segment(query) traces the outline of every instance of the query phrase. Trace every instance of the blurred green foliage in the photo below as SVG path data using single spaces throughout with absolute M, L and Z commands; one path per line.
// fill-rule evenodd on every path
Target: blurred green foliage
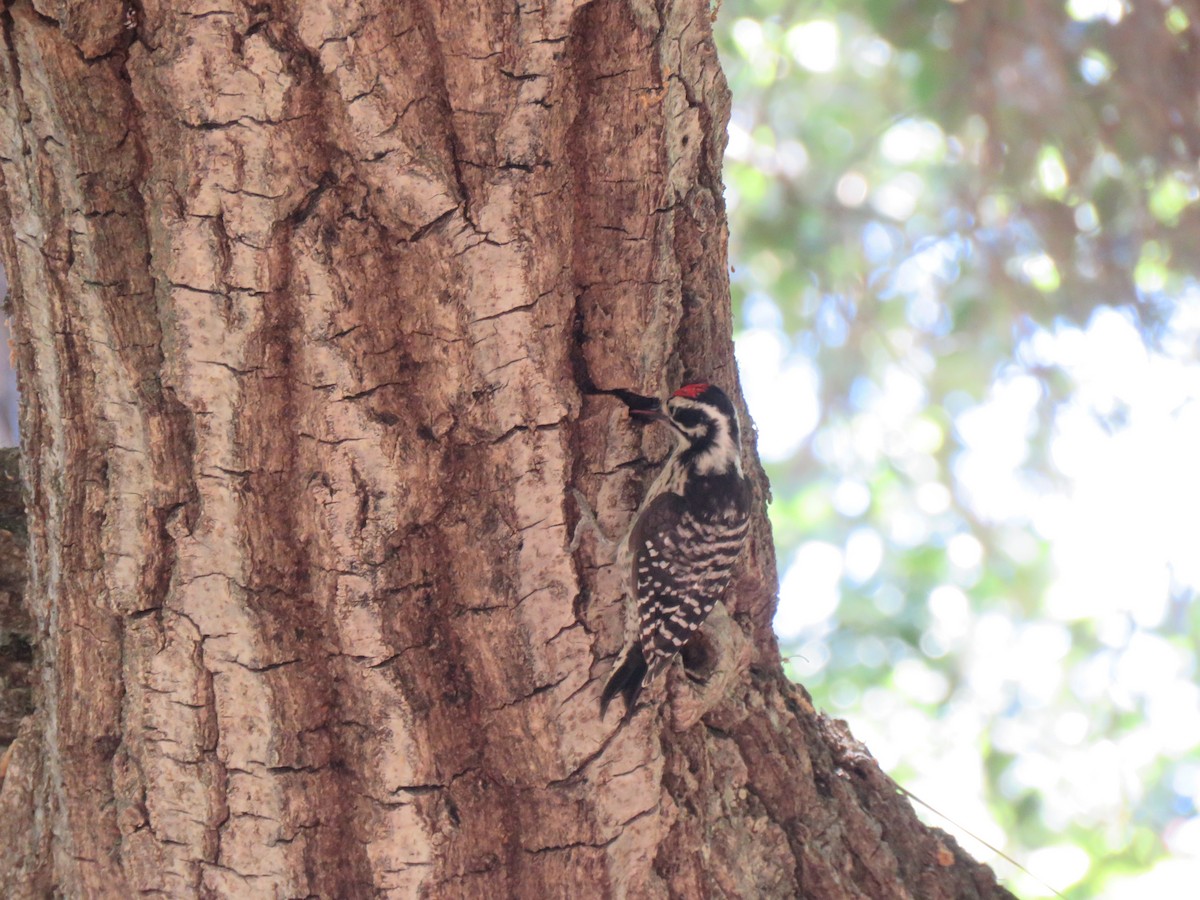
M 1200 231 L 1199 3 L 1105 0 L 844 0 L 724 0 L 716 25 L 735 103 L 726 165 L 740 361 L 774 495 L 771 511 L 783 577 L 779 626 L 792 671 L 823 707 L 846 718 L 897 780 L 1074 897 L 1187 896 L 1200 876 L 1200 717 L 1196 654 L 1200 639 L 1194 535 L 1196 485 L 1173 482 L 1200 448 L 1174 446 L 1197 430 Z M 1001 877 L 1025 896 L 1047 895 L 1043 886 L 996 860 Z M 1166 396 L 1172 408 L 1145 412 Z

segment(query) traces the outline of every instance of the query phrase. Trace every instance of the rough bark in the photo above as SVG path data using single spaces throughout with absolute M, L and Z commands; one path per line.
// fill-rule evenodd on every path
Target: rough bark
M 676 670 L 628 726 L 597 719 L 597 695 L 623 637 L 618 574 L 598 544 L 569 553 L 572 485 L 584 490 L 612 535 L 625 527 L 665 437 L 629 428 L 613 387 L 656 393 L 700 376 L 735 391 L 720 169 L 729 104 L 703 0 L 474 0 L 299 0 L 295 2 L 18 0 L 3 11 L 0 219 L 21 384 L 31 566 L 27 594 L 37 637 L 37 711 L 23 722 L 0 798 L 0 876 L 10 896 L 265 896 L 999 897 L 1006 893 L 943 834 L 923 828 L 874 763 L 784 679 L 770 628 L 776 573 L 762 500 L 735 587 L 691 663 L 708 681 L 697 689 Z
M 19 469 L 19 452 L 14 448 L 0 449 L 0 780 L 4 777 L 6 752 L 18 733 L 21 721 L 33 711 L 32 699 L 33 625 L 23 598 L 27 567 L 25 521 Z

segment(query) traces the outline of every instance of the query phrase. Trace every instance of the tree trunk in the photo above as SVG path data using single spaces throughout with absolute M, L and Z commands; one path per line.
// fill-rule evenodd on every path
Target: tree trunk
M 23 722 L 0 798 L 0 877 L 10 896 L 463 897 L 995 897 L 1006 893 L 944 835 L 924 829 L 873 762 L 784 679 L 771 629 L 775 572 L 760 474 L 755 530 L 723 612 L 705 629 L 698 689 L 677 669 L 647 694 L 652 703 L 624 726 L 598 717 L 598 694 L 623 639 L 622 576 L 598 542 L 569 552 L 578 486 L 614 536 L 627 524 L 666 436 L 631 429 L 612 388 L 659 394 L 688 379 L 710 379 L 735 393 L 720 170 L 729 105 L 704 0 L 474 0 L 300 0 L 295 2 L 18 0 L 3 11 L 0 217 L 22 394 L 37 711 Z
M 0 449 L 0 784 L 4 778 L 8 760 L 7 751 L 14 741 L 24 718 L 32 712 L 31 680 L 33 627 L 23 596 L 27 570 L 25 522 L 20 486 L 19 453 L 15 448 Z

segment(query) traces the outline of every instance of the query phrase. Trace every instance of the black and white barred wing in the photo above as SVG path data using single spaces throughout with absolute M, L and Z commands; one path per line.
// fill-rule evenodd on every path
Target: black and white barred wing
M 637 601 L 641 646 L 648 667 L 647 682 L 686 644 L 724 594 L 748 529 L 748 518 L 744 509 L 708 512 L 690 510 L 681 495 L 669 493 L 660 496 L 643 512 L 630 539 L 633 558 L 633 587 Z

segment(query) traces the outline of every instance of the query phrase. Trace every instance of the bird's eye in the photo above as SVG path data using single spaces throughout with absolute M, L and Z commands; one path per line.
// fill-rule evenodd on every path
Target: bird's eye
M 697 428 L 704 424 L 706 418 L 703 413 L 695 409 L 684 408 L 672 410 L 672 416 L 677 423 L 685 429 L 690 430 Z

